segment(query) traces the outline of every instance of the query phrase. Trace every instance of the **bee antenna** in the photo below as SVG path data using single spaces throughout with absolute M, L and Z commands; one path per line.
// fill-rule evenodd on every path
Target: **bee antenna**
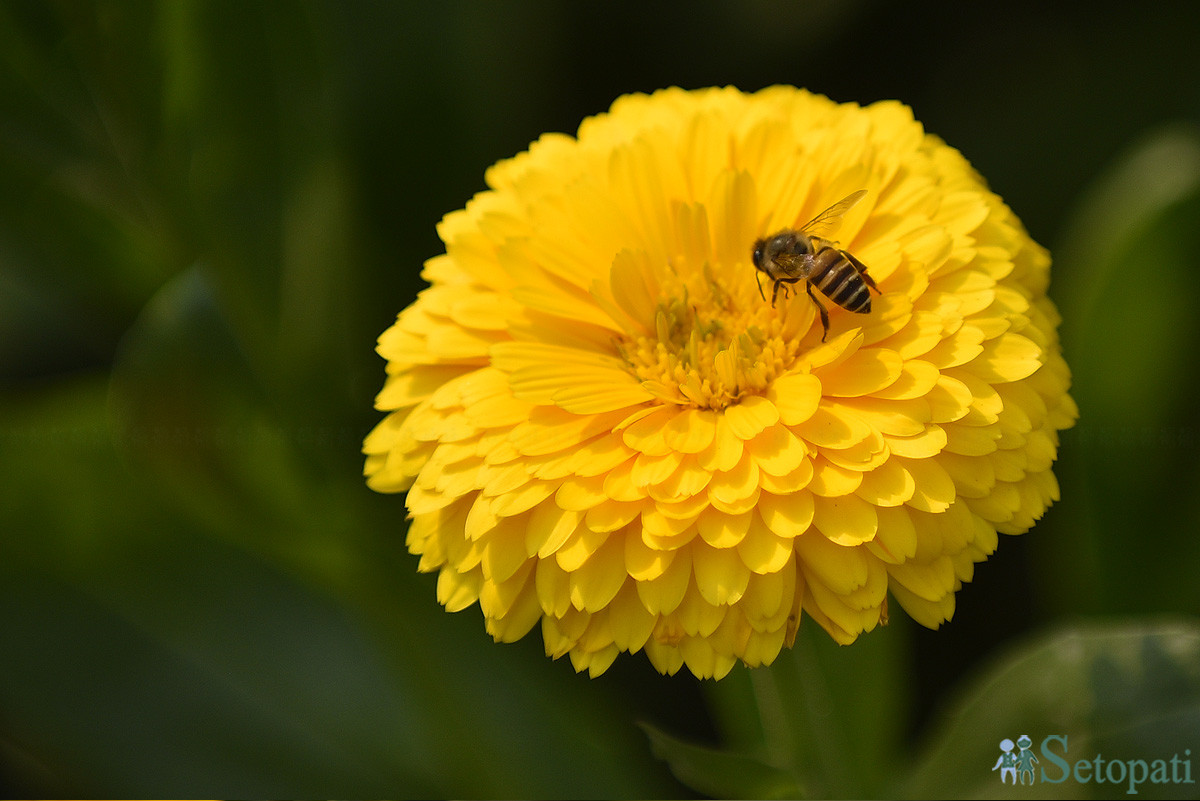
M 756 279 L 762 300 L 765 302 L 765 294 L 762 288 L 761 281 L 761 272 L 757 270 L 755 272 Z

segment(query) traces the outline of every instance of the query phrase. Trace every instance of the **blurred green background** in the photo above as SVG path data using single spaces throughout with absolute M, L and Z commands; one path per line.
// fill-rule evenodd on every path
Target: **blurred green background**
M 569 131 L 624 92 L 679 86 L 796 84 L 847 102 L 899 98 L 934 132 L 962 151 L 1056 256 L 1052 286 L 1082 420 L 1064 436 L 1058 469 L 1064 498 L 1027 537 L 1008 538 L 959 595 L 957 617 L 937 633 L 918 629 L 897 612 L 890 627 L 845 650 L 808 635 L 777 673 L 779 699 L 824 681 L 814 720 L 840 720 L 847 749 L 813 758 L 811 792 L 966 795 L 952 780 L 898 779 L 918 754 L 946 754 L 944 739 L 987 702 L 960 700 L 1005 658 L 1042 673 L 1062 626 L 1102 627 L 1081 653 L 1107 653 L 1109 620 L 1122 620 L 1121 642 L 1146 642 L 1133 674 L 1162 692 L 1122 702 L 1153 716 L 1112 730 L 1149 731 L 1163 748 L 1200 754 L 1200 691 L 1194 637 L 1200 601 L 1200 436 L 1195 417 L 1200 338 L 1200 18 L 1193 3 L 1063 5 L 829 0 L 814 2 L 331 2 L 2 0 L 0 17 L 0 795 L 144 797 L 628 797 L 767 793 L 771 784 L 707 784 L 688 773 L 686 743 L 754 751 L 774 724 L 746 710 L 765 679 L 740 669 L 718 685 L 656 675 L 643 656 L 623 657 L 597 681 L 544 657 L 537 632 L 515 645 L 493 645 L 476 610 L 448 616 L 403 546 L 403 500 L 364 488 L 359 450 L 384 373 L 373 342 L 421 287 L 420 264 L 439 251 L 435 222 L 483 188 L 483 169 L 547 131 Z M 986 732 L 963 744 L 962 768 L 987 781 L 997 738 Z M 1126 675 L 1085 662 L 1061 682 Z M 1186 716 L 1164 730 L 1161 716 L 1182 705 Z

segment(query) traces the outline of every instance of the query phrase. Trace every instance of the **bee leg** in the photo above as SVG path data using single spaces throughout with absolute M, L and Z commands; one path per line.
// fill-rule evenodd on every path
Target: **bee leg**
M 823 330 L 821 341 L 825 342 L 829 327 L 829 319 L 827 311 L 823 305 L 812 292 L 812 284 L 806 281 L 806 290 L 808 295 L 817 308 L 822 322 Z
M 775 306 L 777 296 L 781 287 L 784 291 L 785 300 L 788 296 L 788 288 L 782 285 L 787 284 L 793 284 L 800 279 L 797 278 L 787 278 L 783 279 L 775 279 L 772 300 L 772 307 Z
M 866 271 L 865 266 L 860 272 L 860 274 L 868 286 L 878 294 L 882 294 L 871 277 Z
M 876 285 L 873 279 L 868 273 L 867 267 L 853 255 L 846 251 L 839 251 L 855 268 L 868 286 L 878 294 L 882 294 Z

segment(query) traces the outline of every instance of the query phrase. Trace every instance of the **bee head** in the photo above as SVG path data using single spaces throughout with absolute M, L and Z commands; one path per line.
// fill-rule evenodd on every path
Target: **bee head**
M 753 263 L 758 270 L 764 270 L 763 262 L 764 256 L 764 248 L 766 244 L 766 239 L 759 239 L 754 244 L 752 252 L 752 259 Z

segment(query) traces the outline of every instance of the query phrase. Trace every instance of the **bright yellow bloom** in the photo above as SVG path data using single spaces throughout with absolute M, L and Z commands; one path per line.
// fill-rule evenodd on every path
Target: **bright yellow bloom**
M 729 88 L 626 96 L 580 126 L 577 137 L 551 133 L 487 172 L 487 190 L 439 224 L 447 252 L 427 261 L 423 275 L 430 285 L 378 340 L 389 378 L 376 403 L 389 414 L 365 440 L 367 483 L 382 493 L 408 491 L 409 545 L 423 571 L 439 571 L 438 598 L 452 612 L 478 603 L 496 640 L 518 640 L 540 621 L 547 652 L 597 676 L 622 652 L 645 650 L 658 671 L 721 677 L 738 661 L 769 664 L 794 637 L 803 611 L 843 644 L 887 619 L 887 592 L 918 622 L 935 628 L 953 614 L 955 592 L 997 545 L 997 533 L 1024 533 L 1059 494 L 1052 470 L 1060 431 L 1077 416 L 1056 332 L 1059 316 L 1046 296 L 1050 258 L 957 151 L 926 132 L 901 103 L 841 104 L 788 86 L 748 94 Z M 846 214 L 837 239 L 869 268 L 880 289 L 869 314 L 852 314 L 831 303 L 828 339 L 803 286 L 773 307 L 760 296 L 750 252 L 755 239 L 802 223 L 859 188 L 868 194 Z

